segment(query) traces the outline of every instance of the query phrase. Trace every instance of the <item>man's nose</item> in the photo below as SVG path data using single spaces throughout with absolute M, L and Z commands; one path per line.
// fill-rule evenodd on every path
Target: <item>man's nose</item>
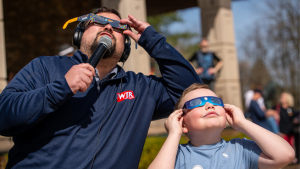
M 109 23 L 105 25 L 104 30 L 106 30 L 110 32 L 112 32 L 113 29 L 111 25 Z
M 205 105 L 205 108 L 206 110 L 211 109 L 215 109 L 213 104 L 207 102 Z

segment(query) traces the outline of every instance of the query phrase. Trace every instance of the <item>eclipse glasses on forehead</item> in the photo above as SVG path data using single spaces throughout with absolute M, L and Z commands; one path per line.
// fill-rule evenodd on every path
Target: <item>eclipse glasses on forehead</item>
M 128 25 L 126 24 L 121 24 L 119 21 L 104 17 L 96 14 L 91 13 L 89 14 L 88 14 L 74 18 L 69 20 L 63 25 L 63 29 L 65 29 L 69 23 L 76 22 L 74 21 L 79 21 L 83 22 L 89 20 L 92 22 L 101 24 L 105 25 L 109 23 L 113 28 L 115 28 L 119 29 L 123 31 L 128 29 Z
M 186 111 L 190 109 L 194 109 L 193 108 L 204 106 L 207 103 L 211 103 L 211 104 L 216 106 L 220 106 L 224 107 L 224 105 L 222 99 L 217 97 L 209 96 L 203 96 L 205 97 L 201 97 L 195 98 L 184 103 L 183 110 L 184 114 L 186 114 Z

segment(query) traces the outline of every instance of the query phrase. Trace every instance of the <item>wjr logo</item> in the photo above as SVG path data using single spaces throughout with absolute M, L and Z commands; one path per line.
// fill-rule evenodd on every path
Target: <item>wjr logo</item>
M 117 93 L 118 96 L 117 101 L 118 102 L 120 102 L 127 99 L 134 99 L 135 97 L 133 91 L 125 91 L 121 93 Z

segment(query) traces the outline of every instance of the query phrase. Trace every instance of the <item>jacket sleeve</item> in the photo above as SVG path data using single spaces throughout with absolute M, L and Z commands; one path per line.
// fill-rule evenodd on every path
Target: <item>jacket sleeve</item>
M 176 50 L 172 46 L 166 42 L 166 38 L 161 35 L 157 32 L 150 26 L 142 33 L 140 40 L 139 38 L 139 43 L 148 53 L 152 57 L 157 61 L 162 77 L 163 78 L 156 79 L 149 75 L 149 84 L 152 97 L 156 100 L 157 103 L 153 118 L 154 120 L 167 117 L 172 111 L 176 102 L 181 95 L 184 89 L 188 87 L 192 84 L 196 82 L 202 83 L 191 64 Z
M 36 58 L 22 69 L 6 87 L 0 95 L 0 135 L 11 136 L 18 134 L 29 129 L 35 125 L 50 113 L 54 111 L 68 98 L 72 97 L 73 94 L 67 83 L 65 78 L 54 81 L 50 83 L 50 79 L 46 64 L 40 58 Z
M 262 120 L 266 119 L 265 112 L 262 110 L 261 109 L 256 101 L 251 101 L 250 106 L 250 111 L 255 114 L 256 114 L 257 117 L 261 120 Z

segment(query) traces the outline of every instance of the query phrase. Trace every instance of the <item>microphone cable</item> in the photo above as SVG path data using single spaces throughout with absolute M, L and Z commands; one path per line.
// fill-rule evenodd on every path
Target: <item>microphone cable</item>
M 100 126 L 98 130 L 97 139 L 97 147 L 96 151 L 92 160 L 90 169 L 94 168 L 93 167 L 94 161 L 97 154 L 100 142 L 99 135 L 100 137 L 100 132 L 102 128 L 103 123 L 105 119 L 106 115 L 108 111 L 117 99 L 118 97 L 117 95 L 117 98 L 111 103 L 109 107 L 106 111 Z M 121 63 L 123 63 L 121 68 L 122 74 L 120 84 L 121 82 L 120 87 L 120 92 L 121 94 L 122 87 L 123 71 L 122 71 L 124 64 L 124 62 Z

